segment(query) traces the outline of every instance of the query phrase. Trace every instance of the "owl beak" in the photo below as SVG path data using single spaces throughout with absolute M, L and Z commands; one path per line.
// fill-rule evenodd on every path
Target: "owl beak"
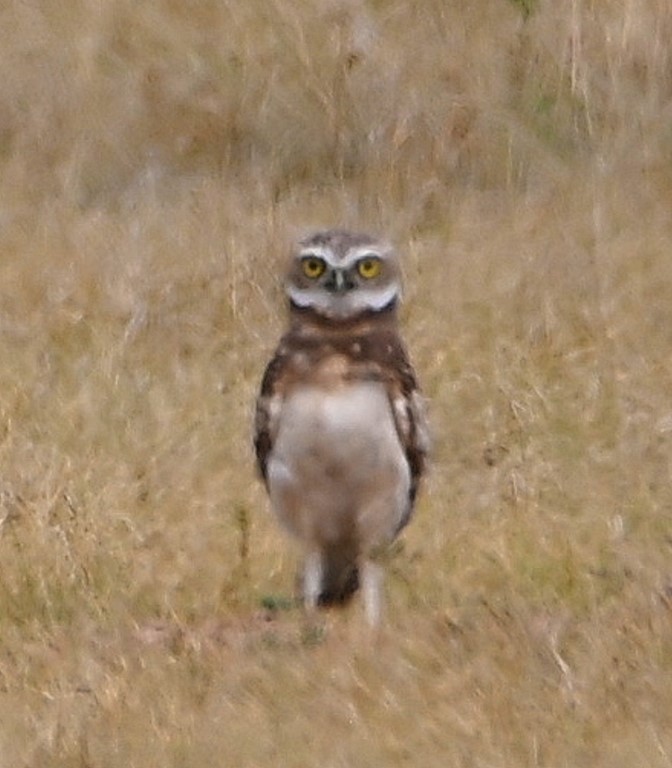
M 329 278 L 324 284 L 324 287 L 331 292 L 336 293 L 343 293 L 353 288 L 354 284 L 345 271 L 340 269 L 333 269 Z

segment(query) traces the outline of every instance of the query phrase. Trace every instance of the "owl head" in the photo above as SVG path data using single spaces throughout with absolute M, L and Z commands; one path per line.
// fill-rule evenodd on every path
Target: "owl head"
M 292 305 L 300 309 L 311 309 L 322 317 L 339 320 L 353 318 L 368 312 L 379 312 L 395 307 L 401 292 L 401 276 L 397 257 L 391 246 L 367 234 L 354 233 L 343 230 L 329 230 L 315 233 L 300 241 L 298 249 L 293 256 L 286 282 L 286 291 Z

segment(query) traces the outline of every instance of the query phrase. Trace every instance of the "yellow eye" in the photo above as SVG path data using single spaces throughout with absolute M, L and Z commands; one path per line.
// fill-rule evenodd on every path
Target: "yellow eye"
M 316 257 L 310 257 L 310 256 L 302 259 L 301 263 L 303 272 L 305 276 L 311 279 L 317 279 L 323 274 L 326 268 L 325 262 L 321 259 Z
M 379 258 L 375 257 L 366 257 L 357 262 L 357 269 L 359 274 L 362 278 L 369 279 L 375 278 L 380 274 L 382 266 Z

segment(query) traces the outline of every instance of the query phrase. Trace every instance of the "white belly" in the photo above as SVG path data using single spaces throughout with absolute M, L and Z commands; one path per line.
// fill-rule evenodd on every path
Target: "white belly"
M 285 526 L 304 541 L 322 545 L 349 539 L 358 542 L 364 550 L 392 540 L 407 509 L 410 475 L 405 455 L 400 444 L 388 398 L 383 386 L 376 382 L 362 382 L 327 393 L 320 389 L 308 388 L 298 390 L 284 402 L 277 436 L 268 466 L 269 487 L 273 508 Z

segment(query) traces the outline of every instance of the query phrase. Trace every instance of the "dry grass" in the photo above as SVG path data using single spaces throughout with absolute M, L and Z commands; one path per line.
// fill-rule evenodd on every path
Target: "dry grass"
M 88 0 L 11 2 L 0 11 L 0 580 L 0 762 L 1 766 L 107 768 L 142 766 L 591 766 L 664 768 L 672 765 L 672 262 L 672 11 L 665 0 L 410 2 L 400 0 L 273 2 Z M 407 257 L 406 333 L 430 401 L 435 445 L 432 471 L 416 518 L 388 567 L 388 617 L 374 652 L 362 635 L 359 606 L 325 615 L 324 627 L 308 627 L 290 603 L 295 557 L 272 521 L 253 471 L 249 420 L 258 378 L 284 321 L 277 275 L 287 241 L 297 230 L 334 223 L 391 233 Z

